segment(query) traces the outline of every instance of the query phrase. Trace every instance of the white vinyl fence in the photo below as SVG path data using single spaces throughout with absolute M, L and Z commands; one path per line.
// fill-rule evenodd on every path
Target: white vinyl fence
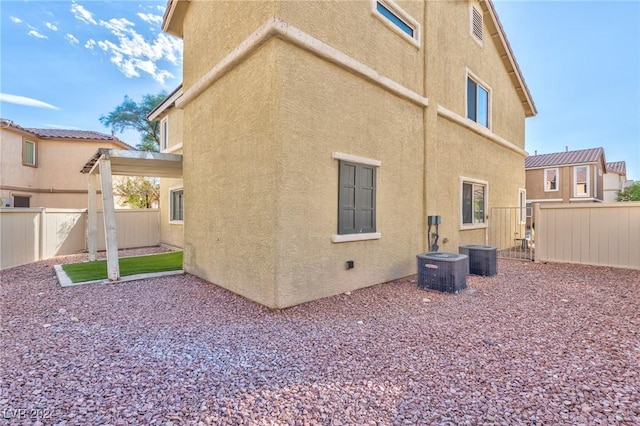
M 57 256 L 81 252 L 87 250 L 87 209 L 18 208 L 0 209 L 0 270 Z M 159 209 L 138 209 L 126 210 L 116 210 L 117 238 L 119 248 L 132 248 L 159 245 Z M 98 250 L 105 250 L 102 212 L 98 212 Z
M 535 260 L 545 262 L 573 263 L 616 267 L 640 270 L 640 202 L 592 204 L 560 204 L 548 205 L 540 204 L 536 206 L 535 236 Z

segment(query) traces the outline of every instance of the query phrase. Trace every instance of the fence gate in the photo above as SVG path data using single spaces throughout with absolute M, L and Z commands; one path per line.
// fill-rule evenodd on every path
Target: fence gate
M 524 208 L 514 207 L 493 207 L 491 211 L 489 223 L 489 245 L 497 247 L 497 253 L 498 257 L 503 258 L 526 260 L 534 261 L 535 249 L 535 232 L 532 224 L 535 223 L 532 213 Z

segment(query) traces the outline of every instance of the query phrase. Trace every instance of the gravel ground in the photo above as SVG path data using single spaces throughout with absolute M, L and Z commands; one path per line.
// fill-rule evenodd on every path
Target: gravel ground
M 472 425 L 479 424 L 592 425 L 640 425 L 640 271 L 500 260 L 495 278 L 469 277 L 467 283 L 473 290 L 455 296 L 419 290 L 413 277 L 274 312 L 189 275 L 115 284 L 59 288 L 51 265 L 77 261 L 83 256 L 66 256 L 0 272 L 1 345 L 0 424 L 113 425 L 154 424 L 243 424 L 274 425 L 291 424 Z

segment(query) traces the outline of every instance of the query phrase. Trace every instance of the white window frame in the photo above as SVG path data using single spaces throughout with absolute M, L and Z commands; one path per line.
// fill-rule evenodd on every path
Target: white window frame
M 160 122 L 160 147 L 159 147 L 161 152 L 166 150 L 168 148 L 169 144 L 169 118 L 168 116 L 163 118 Z
M 465 94 L 464 117 L 468 120 L 484 128 L 491 130 L 492 128 L 492 100 L 493 96 L 491 87 L 485 82 L 481 79 L 468 68 L 466 68 L 465 78 L 464 82 Z M 477 93 L 476 96 L 476 120 L 472 120 L 472 119 L 468 117 L 468 81 L 469 79 L 473 80 L 476 84 L 482 87 L 487 93 L 487 126 L 485 127 L 484 125 L 477 121 Z
M 33 141 L 25 139 L 23 140 L 22 155 L 22 164 L 29 167 L 37 167 L 37 143 Z M 33 162 L 31 163 L 27 162 L 26 155 L 26 149 L 25 149 L 27 144 L 29 144 L 33 145 Z
M 418 21 L 412 17 L 392 0 L 371 0 L 371 11 L 372 15 L 382 22 L 386 26 L 416 47 L 419 48 L 421 44 L 421 26 Z M 391 21 L 386 16 L 379 12 L 377 6 L 379 3 L 393 14 L 406 25 L 413 30 L 413 36 L 408 34 Z
M 590 192 L 591 182 L 590 169 L 591 169 L 589 165 L 578 165 L 573 167 L 573 193 L 575 198 L 587 198 L 591 196 Z M 578 194 L 577 188 L 578 186 L 577 177 L 578 169 L 581 168 L 587 168 L 585 175 L 586 179 L 586 188 L 585 194 Z
M 470 24 L 469 31 L 472 38 L 476 42 L 481 46 L 483 46 L 484 34 L 484 20 L 483 11 L 478 9 L 478 8 L 471 4 L 469 12 L 470 12 Z M 478 13 L 481 19 L 481 25 L 482 37 L 480 38 L 477 37 L 474 31 L 474 11 Z
M 346 234 L 333 234 L 330 239 L 334 243 L 340 243 L 349 242 L 382 239 L 382 234 L 378 230 L 380 225 L 376 222 L 376 232 L 370 233 Z M 334 160 L 351 162 L 378 167 L 380 167 L 383 163 L 379 160 L 373 159 L 340 152 L 333 152 L 332 157 Z
M 183 187 L 175 187 L 169 189 L 169 204 L 168 219 L 169 223 L 174 224 L 183 224 L 184 222 L 184 191 Z M 173 202 L 173 193 L 183 191 L 183 198 L 182 215 L 183 219 L 181 220 L 173 218 L 173 213 L 174 209 Z
M 459 192 L 460 210 L 459 222 L 460 230 L 481 229 L 488 227 L 487 219 L 489 202 L 489 183 L 486 181 L 472 178 L 460 177 L 459 182 L 460 194 Z M 464 189 L 464 184 L 480 185 L 484 186 L 484 216 L 482 224 L 475 222 L 473 211 L 472 212 L 472 219 L 473 223 L 469 224 L 464 223 L 464 207 L 463 203 Z M 472 201 L 472 210 L 473 208 L 473 199 Z
M 560 183 L 560 172 L 559 168 L 546 168 L 544 169 L 543 170 L 543 186 L 544 192 L 555 192 L 559 191 Z M 550 171 L 555 171 L 556 181 L 556 188 L 554 189 L 547 189 L 547 172 Z
M 526 189 L 522 188 L 519 188 L 518 195 L 519 217 L 519 224 L 526 224 L 527 212 L 527 208 Z

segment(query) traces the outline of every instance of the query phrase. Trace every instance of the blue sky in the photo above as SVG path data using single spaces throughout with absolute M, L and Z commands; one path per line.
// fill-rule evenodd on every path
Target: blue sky
M 18 1 L 0 2 L 0 94 L 0 115 L 26 127 L 78 128 L 110 133 L 99 121 L 99 117 L 110 112 L 123 101 L 125 94 L 138 101 L 145 94 L 173 90 L 182 80 L 182 41 L 160 31 L 161 20 L 167 1 Z M 527 120 L 527 152 L 547 153 L 603 146 L 607 161 L 626 161 L 628 178 L 640 180 L 640 1 L 517 1 L 496 0 L 494 4 L 538 110 L 538 115 Z M 133 145 L 139 143 L 138 135 L 132 132 L 117 136 Z

